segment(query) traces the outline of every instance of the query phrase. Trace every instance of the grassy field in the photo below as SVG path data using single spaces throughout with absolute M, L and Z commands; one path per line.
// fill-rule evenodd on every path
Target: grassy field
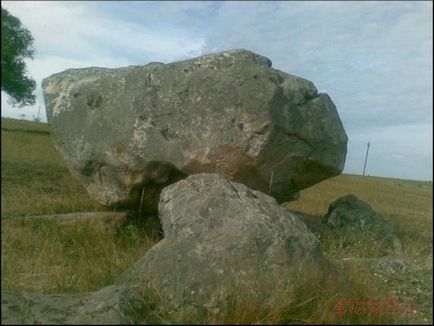
M 140 257 L 144 251 L 159 240 L 157 232 L 146 232 L 149 228 L 139 226 L 133 218 L 120 230 L 113 230 L 110 234 L 85 223 L 69 226 L 46 220 L 19 219 L 15 217 L 25 216 L 86 211 L 100 211 L 106 209 L 89 198 L 84 188 L 71 176 L 62 159 L 54 148 L 54 144 L 47 124 L 2 118 L 2 174 L 1 201 L 2 231 L 2 288 L 15 291 L 40 291 L 45 293 L 72 292 L 76 293 L 95 290 L 112 283 L 116 277 Z
M 85 190 L 69 173 L 62 159 L 56 151 L 47 124 L 2 118 L 2 173 L 1 177 L 2 255 L 2 289 L 14 291 L 37 291 L 45 293 L 76 293 L 92 291 L 110 284 L 149 248 L 161 239 L 158 223 L 151 217 L 139 220 L 131 216 L 125 225 L 110 232 L 85 223 L 62 225 L 54 221 L 17 218 L 25 216 L 86 211 L 99 211 L 107 209 L 88 198 Z M 337 303 L 338 298 L 322 298 L 296 304 L 284 304 L 271 308 L 244 298 L 234 298 L 233 311 L 223 316 L 209 316 L 198 319 L 181 312 L 171 314 L 163 307 L 154 308 L 161 321 L 171 323 L 193 322 L 198 323 L 391 323 L 403 322 L 432 324 L 432 184 L 428 182 L 349 175 L 342 175 L 323 182 L 303 191 L 299 200 L 285 204 L 289 208 L 310 214 L 310 224 L 315 225 L 326 212 L 330 203 L 342 195 L 353 193 L 396 224 L 404 246 L 402 257 L 408 260 L 415 267 L 404 273 L 386 279 L 378 277 L 367 269 L 342 266 L 354 284 L 354 299 L 367 298 L 373 300 L 386 299 L 387 296 L 400 297 L 410 301 L 416 312 L 410 314 L 378 315 L 350 315 L 340 316 L 330 313 L 330 307 Z M 334 239 L 322 242 L 322 249 L 329 259 L 338 263 L 342 257 L 365 257 L 373 250 L 366 245 L 350 250 Z

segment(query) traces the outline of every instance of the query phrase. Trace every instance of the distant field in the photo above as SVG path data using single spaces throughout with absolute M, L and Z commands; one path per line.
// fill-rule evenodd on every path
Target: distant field
M 64 213 L 78 211 L 86 211 L 103 210 L 101 206 L 89 199 L 83 187 L 71 176 L 62 159 L 56 150 L 47 124 L 20 120 L 2 118 L 1 131 L 2 140 L 1 153 L 2 165 L 1 210 L 2 218 L 14 216 L 49 214 L 53 213 Z
M 17 131 L 35 133 L 47 134 L 50 133 L 50 129 L 47 123 L 37 122 L 24 120 L 20 120 L 7 118 L 2 118 L 1 121 L 1 129 L 14 132 L 12 131 Z
M 25 216 L 83 211 L 99 211 L 107 209 L 88 197 L 86 191 L 71 175 L 56 150 L 47 124 L 2 118 L 2 145 L 1 154 L 2 166 L 1 183 L 2 251 L 2 288 L 15 291 L 41 291 L 46 293 L 91 291 L 110 284 L 148 249 L 159 240 L 159 236 L 149 231 L 133 218 L 121 229 L 108 234 L 87 225 L 62 226 L 52 221 L 26 221 L 15 219 L 19 216 Z M 403 292 L 420 311 L 409 318 L 412 323 L 432 323 L 432 242 L 433 238 L 432 183 L 428 182 L 350 175 L 343 175 L 327 180 L 303 191 L 299 200 L 284 204 L 288 208 L 311 214 L 312 224 L 320 221 L 319 217 L 326 213 L 330 203 L 341 196 L 353 193 L 396 224 L 404 246 L 403 256 L 419 268 L 403 278 L 382 283 L 369 274 L 356 271 L 348 271 L 351 277 L 364 291 L 385 299 L 392 289 Z M 336 243 L 321 245 L 325 253 L 333 262 L 348 253 Z M 361 249 L 350 254 L 363 258 L 369 250 Z M 312 323 L 325 322 L 315 317 L 309 317 Z M 238 322 L 235 317 L 224 322 Z M 379 316 L 377 322 L 384 322 Z

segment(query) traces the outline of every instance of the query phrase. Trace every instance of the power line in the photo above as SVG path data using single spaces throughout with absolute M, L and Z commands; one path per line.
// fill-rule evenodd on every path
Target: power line
M 365 159 L 363 171 L 363 176 L 365 176 L 366 165 L 367 163 L 368 156 L 370 145 L 370 140 L 367 144 L 367 149 Z

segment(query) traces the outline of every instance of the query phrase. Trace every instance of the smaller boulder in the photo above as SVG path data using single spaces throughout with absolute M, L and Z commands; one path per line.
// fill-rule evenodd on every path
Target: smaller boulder
M 128 271 L 122 276 L 119 282 L 146 292 L 156 292 L 166 307 L 173 306 L 176 311 L 181 307 L 189 307 L 197 312 L 209 312 L 214 313 L 227 311 L 231 296 L 246 298 L 252 295 L 263 303 L 277 299 L 279 293 L 284 295 L 285 300 L 301 300 L 303 296 L 310 295 L 308 288 L 315 287 L 316 294 L 321 289 L 337 292 L 345 291 L 348 284 L 345 276 L 326 259 L 319 249 L 317 240 L 304 223 L 281 205 L 273 198 L 239 183 L 232 182 L 217 174 L 195 174 L 165 188 L 161 195 L 159 205 L 160 216 L 165 238 L 152 248 Z
M 329 206 L 328 212 L 323 218 L 323 226 L 326 231 L 335 230 L 339 236 L 343 236 L 347 240 L 366 232 L 370 232 L 377 242 L 381 243 L 383 251 L 387 254 L 395 253 L 402 251 L 402 245 L 396 233 L 393 223 L 377 212 L 367 203 L 350 194 L 339 198 Z

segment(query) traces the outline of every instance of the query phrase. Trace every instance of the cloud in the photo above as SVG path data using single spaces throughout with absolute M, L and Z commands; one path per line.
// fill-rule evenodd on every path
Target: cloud
M 203 38 L 191 36 L 189 32 L 181 29 L 171 30 L 157 30 L 149 26 L 131 23 L 121 19 L 117 20 L 98 13 L 98 7 L 90 11 L 87 3 L 79 2 L 74 3 L 60 2 L 39 2 L 25 1 L 15 2 L 5 1 L 1 4 L 13 15 L 17 16 L 21 21 L 31 32 L 35 40 L 34 44 L 37 51 L 34 60 L 27 60 L 28 73 L 37 81 L 37 104 L 20 110 L 11 107 L 8 103 L 8 95 L 2 92 L 2 115 L 7 116 L 18 117 L 22 114 L 26 114 L 26 118 L 37 116 L 40 106 L 44 107 L 41 86 L 42 79 L 54 73 L 68 69 L 92 66 L 115 67 L 137 64 L 143 64 L 153 61 L 168 62 L 183 59 L 200 55 L 205 44 Z M 45 110 L 42 110 L 42 120 L 46 121 Z
M 432 180 L 432 151 L 433 141 L 432 136 L 433 128 L 432 124 L 419 124 L 417 125 L 403 125 L 387 127 L 373 128 L 366 132 L 353 133 L 348 143 L 348 150 L 345 167 L 344 171 L 348 173 L 361 174 L 363 170 L 363 166 L 367 147 L 367 141 L 371 142 L 366 170 L 368 175 L 373 175 L 389 177 L 398 177 L 411 179 Z
M 393 174 L 416 178 L 432 177 L 432 135 L 427 133 L 432 127 L 432 80 L 433 28 L 432 2 L 390 1 L 360 2 L 329 2 L 319 1 L 297 2 L 188 1 L 178 2 L 141 1 L 87 2 L 19 2 L 3 1 L 2 6 L 21 19 L 34 36 L 38 53 L 34 61 L 29 61 L 29 70 L 38 82 L 51 73 L 74 67 L 97 66 L 116 67 L 155 61 L 169 62 L 234 48 L 247 48 L 270 58 L 275 68 L 312 80 L 319 90 L 326 90 L 336 105 L 340 116 L 349 137 L 346 171 L 359 171 L 366 144 L 370 138 L 373 142 L 372 154 L 376 163 L 370 171 L 379 175 Z M 2 106 L 2 115 L 11 114 L 10 108 Z M 34 113 L 39 103 L 35 107 L 24 110 Z M 38 100 L 42 96 L 38 87 Z
M 313 80 L 317 87 L 327 89 L 331 97 L 336 103 L 345 126 L 350 130 L 368 129 L 375 126 L 389 126 L 405 123 L 416 123 L 431 121 L 432 83 L 432 13 L 426 9 L 427 4 L 399 2 L 392 3 L 378 2 L 310 2 L 248 3 L 223 2 L 213 20 L 215 27 L 208 43 L 213 51 L 236 46 L 252 49 L 271 58 L 274 66 L 288 72 Z
M 90 11 L 86 2 L 35 2 L 31 1 L 15 2 L 3 1 L 4 6 L 21 19 L 22 23 L 29 28 L 35 39 L 35 45 L 41 57 L 49 54 L 54 56 L 87 60 L 98 60 L 105 57 L 111 57 L 121 63 L 140 56 L 145 61 L 158 58 L 163 54 L 166 60 L 171 60 L 175 58 L 193 55 L 200 55 L 204 40 L 199 38 L 192 38 L 189 32 L 181 29 L 173 30 L 158 30 L 145 24 L 132 23 L 117 19 L 111 19 L 98 13 L 97 7 Z

